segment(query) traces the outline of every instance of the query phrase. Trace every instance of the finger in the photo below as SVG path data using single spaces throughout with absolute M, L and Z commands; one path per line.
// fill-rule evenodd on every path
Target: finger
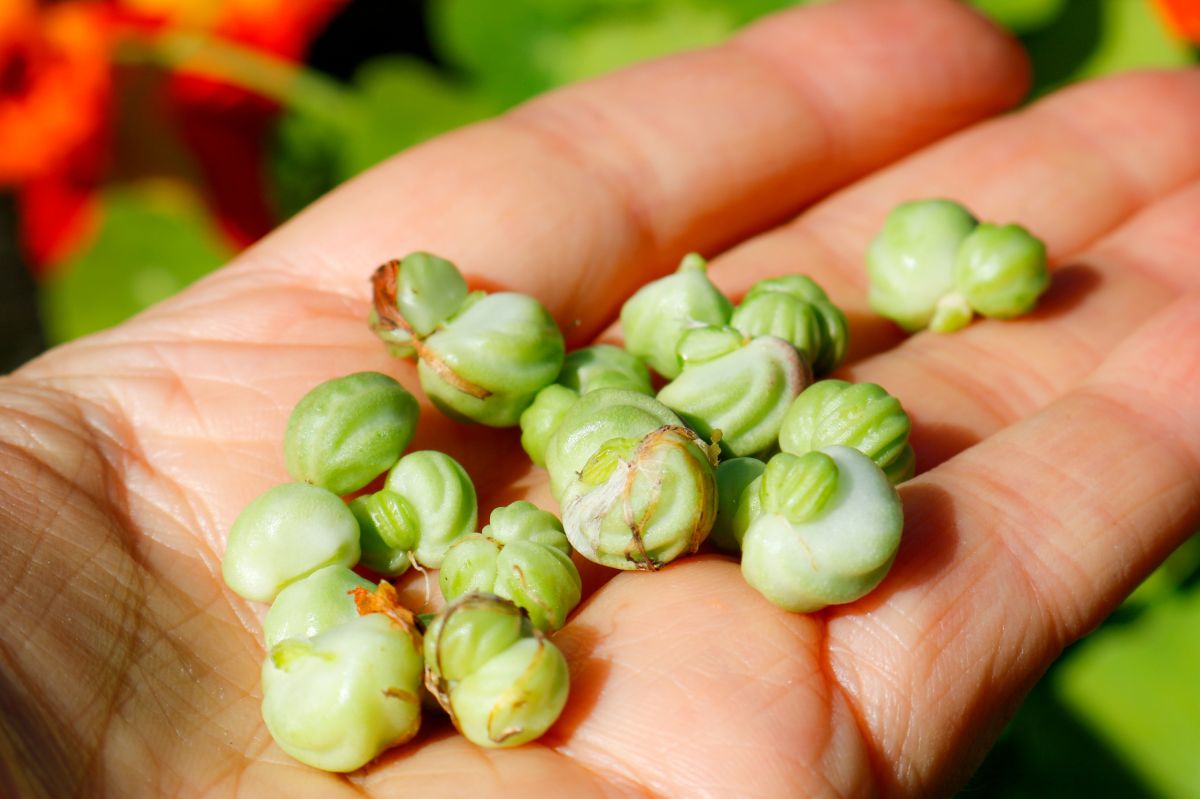
M 742 578 L 737 564 L 716 556 L 699 556 L 678 562 L 657 573 L 620 574 L 599 591 L 554 638 L 571 663 L 572 699 L 545 742 L 593 771 L 622 773 L 653 796 L 870 796 L 868 756 L 847 703 L 823 672 L 823 627 L 818 617 L 774 611 Z
M 1016 47 L 961 4 L 928 0 L 855 0 L 784 13 L 749 28 L 724 45 L 654 62 L 540 98 L 495 121 L 477 125 L 408 152 L 339 189 L 262 245 L 252 263 L 282 263 L 290 273 L 343 294 L 366 295 L 362 282 L 375 264 L 417 248 L 446 255 L 479 279 L 533 293 L 545 302 L 563 325 L 574 323 L 583 340 L 641 280 L 672 267 L 685 250 L 715 250 L 797 211 L 806 202 L 897 156 L 1014 102 L 1024 88 L 1025 68 Z
M 1052 262 L 1064 263 L 1140 208 L 1200 175 L 1200 71 L 1130 74 L 1093 82 L 1054 94 L 1029 108 L 963 131 L 823 201 L 786 226 L 757 237 L 721 256 L 712 267 L 713 280 L 735 297 L 761 277 L 789 272 L 805 272 L 821 283 L 849 317 L 852 329 L 850 361 L 893 345 L 902 337 L 896 327 L 872 312 L 867 304 L 864 252 L 890 209 L 904 200 L 945 196 L 960 200 L 983 220 L 1021 223 L 1046 242 Z M 1147 130 L 1155 131 L 1148 147 Z
M 1200 340 L 1200 293 L 1179 298 L 1119 347 L 1084 383 L 1043 411 L 999 433 L 902 488 L 906 513 L 906 537 L 892 574 L 874 595 L 831 616 L 829 627 L 830 660 L 863 723 L 880 741 L 876 768 L 885 771 L 892 790 L 924 795 L 943 792 L 977 762 L 987 741 L 980 728 L 996 732 L 1021 695 L 1064 646 L 1090 629 L 1200 522 L 1200 350 L 1185 343 Z

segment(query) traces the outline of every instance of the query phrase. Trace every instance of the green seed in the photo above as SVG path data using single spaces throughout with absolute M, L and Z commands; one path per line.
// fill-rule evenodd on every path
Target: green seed
M 602 344 L 582 348 L 567 354 L 557 382 L 579 394 L 585 394 L 601 388 L 616 388 L 634 391 L 649 395 L 653 393 L 648 369 L 640 359 L 622 348 Z
M 499 597 L 483 594 L 467 594 L 450 603 L 432 622 L 425 638 L 426 684 L 451 716 L 456 726 L 472 743 L 489 748 L 517 746 L 541 736 L 557 719 L 565 705 L 569 689 L 569 674 L 563 654 L 527 621 L 513 604 Z
M 963 206 L 949 200 L 934 199 L 908 202 L 898 206 L 888 215 L 882 231 L 870 244 L 867 254 L 867 268 L 870 280 L 869 301 L 872 308 L 910 332 L 925 328 L 934 316 L 939 301 L 954 289 L 954 267 L 959 247 L 978 222 Z
M 738 529 L 737 517 L 744 503 L 743 497 L 747 487 L 762 475 L 766 465 L 763 461 L 752 457 L 738 457 L 722 461 L 718 465 L 715 472 L 718 496 L 718 506 L 717 515 L 709 539 L 717 547 L 727 552 L 740 552 L 740 540 L 745 528 Z
M 418 563 L 428 568 L 438 568 L 449 546 L 457 539 L 474 531 L 476 525 L 478 509 L 475 490 L 469 476 L 460 464 L 448 455 L 435 451 L 420 451 L 407 454 L 389 473 L 384 487 L 402 496 L 411 511 L 419 537 L 413 553 Z
M 832 445 L 851 446 L 869 456 L 896 481 L 911 477 L 912 455 L 908 442 L 911 424 L 899 401 L 878 385 L 870 383 L 854 384 L 839 380 L 824 380 L 813 384 L 799 395 L 788 410 L 780 430 L 779 445 L 784 452 L 800 455 Z
M 781 453 L 768 464 L 761 487 L 761 512 L 749 527 L 742 542 L 742 571 L 746 581 L 773 603 L 793 612 L 812 612 L 826 606 L 854 601 L 874 589 L 886 575 L 898 549 L 903 526 L 901 501 L 883 473 L 871 459 L 850 447 L 834 446 L 800 458 Z M 772 468 L 777 458 L 787 462 L 781 469 Z M 830 475 L 835 486 L 829 491 Z
M 350 502 L 349 506 L 359 524 L 361 557 L 362 564 L 378 574 L 386 576 L 395 576 L 403 573 L 410 565 L 413 550 L 417 547 L 420 533 L 415 512 L 408 500 L 396 492 L 386 488 L 373 494 L 360 496 Z
M 711 282 L 705 273 L 707 262 L 694 252 L 685 257 L 676 273 L 644 285 L 623 306 L 619 317 L 627 350 L 645 361 L 660 374 L 669 379 L 678 376 L 681 367 L 676 348 L 684 334 L 693 327 L 708 325 L 721 327 L 729 323 L 733 305 Z
M 599 446 L 594 457 L 566 487 L 562 500 L 564 528 L 573 547 L 588 559 L 614 568 L 653 570 L 685 554 L 694 552 L 707 536 L 715 519 L 717 498 L 713 452 L 692 430 L 678 426 L 664 426 L 646 434 L 631 448 L 628 439 L 616 439 Z
M 289 472 L 298 481 L 319 486 L 341 496 L 363 487 L 395 464 L 414 434 L 419 408 L 414 397 L 392 378 L 376 372 L 362 372 L 322 383 L 302 398 L 291 413 L 285 435 L 285 458 Z
M 427 337 L 459 310 L 468 295 L 467 285 L 457 267 L 449 261 L 425 252 L 414 252 L 402 259 L 397 280 L 396 307 L 408 322 L 417 336 Z
M 676 412 L 685 423 L 705 439 L 719 440 L 721 451 L 733 457 L 757 455 L 774 447 L 786 413 L 792 402 L 811 381 L 808 366 L 794 346 L 779 338 L 765 336 L 751 341 L 745 346 L 719 358 L 684 369 L 681 375 L 662 389 L 657 396 L 658 400 Z
M 324 489 L 301 483 L 291 483 L 274 487 L 251 502 L 238 517 L 230 531 L 222 563 L 223 576 L 228 586 L 244 598 L 269 603 L 285 586 L 331 564 L 352 567 L 359 559 L 359 530 L 354 515 L 339 497 Z
M 310 638 L 359 616 L 352 593 L 355 588 L 374 590 L 374 585 L 344 566 L 334 565 L 322 568 L 302 579 L 292 583 L 279 592 L 263 620 L 264 639 L 268 649 L 287 638 Z
M 681 338 L 677 348 L 677 353 L 682 370 L 717 359 L 736 351 L 749 343 L 749 338 L 732 326 L 715 327 L 711 325 L 689 329 Z
M 496 508 L 492 511 L 489 522 L 482 530 L 482 534 L 504 544 L 523 541 L 549 546 L 569 557 L 572 551 L 560 521 L 554 514 L 540 509 L 533 503 L 521 500 Z
M 488 294 L 460 312 L 424 342 L 419 368 L 422 387 L 435 405 L 453 418 L 498 427 L 514 426 L 540 390 L 554 382 L 563 364 L 564 342 L 555 322 L 543 306 L 530 296 L 513 293 Z
M 613 439 L 631 437 L 639 439 L 654 430 L 667 425 L 682 426 L 682 420 L 667 407 L 655 399 L 636 392 L 617 389 L 601 389 L 585 395 L 571 405 L 563 415 L 558 428 L 546 448 L 546 468 L 550 476 L 552 493 L 560 502 L 567 485 L 577 479 L 580 472 L 601 446 Z
M 303 763 L 326 771 L 345 772 L 360 768 L 388 748 L 405 742 L 415 736 L 420 724 L 422 661 L 419 634 L 383 615 L 374 613 L 351 620 L 309 639 L 288 638 L 273 646 L 262 667 L 263 704 L 261 710 L 269 732 L 282 750 Z
M 820 376 L 829 372 L 841 363 L 848 346 L 849 328 L 844 314 L 828 300 L 823 290 L 813 280 L 801 275 L 791 275 L 761 281 L 753 286 L 733 315 L 731 324 L 748 337 L 775 336 L 786 340 L 805 354 L 814 373 Z
M 570 558 L 570 545 L 557 518 L 527 502 L 521 501 L 493 511 L 490 524 L 481 533 L 464 537 L 451 546 L 442 563 L 439 579 L 443 595 L 448 600 L 470 592 L 493 593 L 512 601 L 527 612 L 533 624 L 541 630 L 552 631 L 561 628 L 570 612 L 580 602 L 582 585 L 578 571 Z
M 954 271 L 955 286 L 967 303 L 982 315 L 997 318 L 1009 318 L 1028 313 L 1049 284 L 1045 245 L 1023 228 L 1014 224 L 999 226 L 985 223 L 980 225 L 963 241 L 958 250 Z
M 539 391 L 531 405 L 522 412 L 519 421 L 522 432 L 521 437 L 522 447 L 536 465 L 545 467 L 545 454 L 547 446 L 561 422 L 567 410 L 578 398 L 578 394 L 573 390 L 557 384 L 552 384 Z

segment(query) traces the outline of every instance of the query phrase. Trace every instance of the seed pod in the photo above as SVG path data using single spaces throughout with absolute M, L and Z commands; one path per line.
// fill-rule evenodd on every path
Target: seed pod
M 521 439 L 522 447 L 536 465 L 545 467 L 545 452 L 549 442 L 567 410 L 579 396 L 574 390 L 558 384 L 552 384 L 539 391 L 531 405 L 522 412 L 519 421 L 522 432 Z
M 482 530 L 482 534 L 504 544 L 522 541 L 548 546 L 557 550 L 569 557 L 572 551 L 560 521 L 554 514 L 540 509 L 533 503 L 521 500 L 496 508 L 492 511 L 489 522 Z
M 465 469 L 451 457 L 442 452 L 427 450 L 407 454 L 389 473 L 384 487 L 402 496 L 411 512 L 418 535 L 413 555 L 418 563 L 428 568 L 439 568 L 447 549 L 455 540 L 474 531 L 477 521 L 478 507 L 475 489 Z
M 539 390 L 553 382 L 562 367 L 564 348 L 563 337 L 546 309 L 534 298 L 519 293 L 465 293 L 466 285 L 456 267 L 449 262 L 422 252 L 380 266 L 373 275 L 374 303 L 372 326 L 394 352 L 418 357 L 421 386 L 434 404 L 453 418 L 498 427 L 513 426 Z
M 358 769 L 383 751 L 411 739 L 420 727 L 420 690 L 423 668 L 420 637 L 410 614 L 398 605 L 391 612 L 371 611 L 310 638 L 287 638 L 272 647 L 262 667 L 263 717 L 271 736 L 286 753 L 308 765 L 329 771 L 343 772 Z
M 677 353 L 682 370 L 718 359 L 743 347 L 751 340 L 735 327 L 726 325 L 721 327 L 707 326 L 692 328 L 683 335 L 677 347 Z
M 451 546 L 442 564 L 439 580 L 443 595 L 448 600 L 470 592 L 492 593 L 509 600 L 525 610 L 536 627 L 544 631 L 553 631 L 561 628 L 570 612 L 580 601 L 582 588 L 579 573 L 570 557 L 570 545 L 558 519 L 528 502 L 520 501 L 493 511 L 490 524 L 481 533 L 464 537 Z
M 805 354 L 815 375 L 823 375 L 833 370 L 843 359 L 848 345 L 849 329 L 844 314 L 827 299 L 823 290 L 812 280 L 802 275 L 792 275 L 760 281 L 753 286 L 733 315 L 731 325 L 749 337 L 774 336 L 784 339 Z
M 639 438 L 663 426 L 682 426 L 682 421 L 667 407 L 653 398 L 634 392 L 617 389 L 602 389 L 587 394 L 571 405 L 564 414 L 558 427 L 546 448 L 546 468 L 550 476 L 552 494 L 562 503 L 563 493 L 568 483 L 574 481 L 588 461 L 602 445 L 614 438 Z
M 839 380 L 824 380 L 813 384 L 799 395 L 788 410 L 779 433 L 779 446 L 782 451 L 798 455 L 833 445 L 851 446 L 870 457 L 897 483 L 912 476 L 913 457 L 908 441 L 910 421 L 899 402 L 878 385 L 870 383 L 853 384 Z
M 395 491 L 385 488 L 376 493 L 357 497 L 348 504 L 359 525 L 360 537 L 361 563 L 378 574 L 386 576 L 396 576 L 406 571 L 410 565 L 420 537 L 420 530 L 414 509 L 407 499 Z
M 874 589 L 887 574 L 898 548 L 903 526 L 901 500 L 874 461 L 850 447 L 835 446 L 800 456 L 781 452 L 768 463 L 760 484 L 761 512 L 746 532 L 742 544 L 742 571 L 746 581 L 776 605 L 793 612 L 812 612 L 826 606 L 854 601 Z
M 738 522 L 739 512 L 747 516 L 751 509 L 742 507 L 752 501 L 751 497 L 757 497 L 757 485 L 754 491 L 747 493 L 747 489 L 762 475 L 766 465 L 763 461 L 752 457 L 738 457 L 719 462 L 715 472 L 718 496 L 718 510 L 709 540 L 723 551 L 736 553 L 740 551 L 741 539 L 750 520 L 743 525 Z
M 619 388 L 649 395 L 653 393 L 648 368 L 638 357 L 619 347 L 601 344 L 582 348 L 567 354 L 557 382 L 581 395 L 602 388 Z
M 675 273 L 647 284 L 640 289 L 622 306 L 620 322 L 627 350 L 645 361 L 660 374 L 669 379 L 677 377 L 681 369 L 676 350 L 681 338 L 689 329 L 700 326 L 722 326 L 728 324 L 732 313 L 732 304 L 711 282 L 705 273 L 707 262 L 694 252 L 685 257 Z
M 344 566 L 334 565 L 320 569 L 304 578 L 292 583 L 279 592 L 263 620 L 263 634 L 268 649 L 287 638 L 310 638 L 359 616 L 352 594 L 355 587 L 373 591 L 375 586 Z
M 958 250 L 954 271 L 954 279 L 957 290 L 974 310 L 985 316 L 997 318 L 1010 318 L 1024 314 L 1033 309 L 1039 297 L 1049 284 L 1045 245 L 1023 228 L 1014 224 L 999 226 L 985 223 L 978 226 L 963 241 Z
M 870 244 L 866 258 L 870 282 L 869 303 L 876 312 L 896 322 L 906 330 L 913 332 L 928 327 L 944 333 L 970 320 L 969 311 L 965 320 L 953 302 L 939 310 L 939 303 L 954 290 L 954 266 L 959 246 L 978 223 L 964 207 L 950 200 L 934 199 L 903 203 L 889 213 L 882 231 Z
M 685 423 L 704 438 L 719 442 L 722 452 L 733 457 L 756 455 L 774 447 L 785 415 L 792 402 L 811 381 L 808 365 L 793 346 L 780 338 L 765 336 L 754 339 L 741 348 L 713 360 L 685 368 L 681 375 L 661 390 L 656 399 L 676 412 Z
M 454 317 L 425 341 L 419 365 L 422 388 L 438 407 L 453 418 L 476 421 L 489 426 L 504 427 L 517 425 L 521 414 L 542 388 L 554 382 L 563 364 L 564 344 L 561 333 L 545 308 L 532 297 L 514 293 L 499 293 L 485 296 Z
M 303 397 L 290 414 L 284 441 L 287 468 L 295 480 L 319 486 L 341 496 L 358 490 L 394 465 L 413 436 L 418 416 L 418 406 L 414 397 L 392 378 L 376 372 L 361 372 L 322 383 Z
M 654 570 L 683 554 L 694 553 L 710 532 L 716 513 L 715 453 L 694 432 L 684 427 L 667 425 L 638 438 L 612 438 L 600 447 L 568 485 L 562 498 L 564 528 L 573 547 L 587 559 L 615 568 Z
M 302 483 L 289 483 L 272 488 L 251 502 L 236 519 L 230 531 L 222 561 L 222 574 L 227 585 L 244 598 L 269 603 L 285 586 L 326 566 L 337 565 L 349 567 L 357 563 L 360 554 L 358 525 L 352 513 L 338 496 L 322 488 Z
M 390 262 L 381 268 L 393 273 L 395 286 L 389 297 L 390 304 L 385 308 L 385 313 L 394 309 L 407 323 L 401 327 L 384 322 L 379 308 L 372 308 L 370 326 L 385 343 L 394 356 L 404 358 L 417 357 L 413 339 L 426 337 L 459 310 L 468 296 L 467 285 L 458 269 L 449 261 L 424 252 L 414 252 L 397 261 Z
M 488 748 L 517 746 L 541 736 L 557 719 L 565 705 L 569 689 L 569 672 L 561 652 L 537 630 L 514 604 L 494 595 L 473 593 L 461 596 L 446 606 L 430 623 L 424 641 L 426 686 L 450 715 L 456 727 L 472 742 Z

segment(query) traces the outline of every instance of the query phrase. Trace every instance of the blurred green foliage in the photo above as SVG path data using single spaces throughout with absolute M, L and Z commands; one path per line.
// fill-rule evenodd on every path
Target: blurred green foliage
M 775 0 L 427 0 L 431 42 L 440 64 L 396 53 L 364 62 L 348 84 L 300 80 L 295 97 L 281 97 L 285 106 L 267 156 L 273 200 L 282 220 L 332 187 L 398 151 L 453 128 L 490 116 L 545 90 L 646 58 L 713 43 L 754 18 L 793 3 Z M 1200 797 L 1200 669 L 1200 541 L 1194 539 L 1143 585 L 1100 631 L 1071 648 L 1033 692 L 963 796 L 1007 797 L 1116 796 Z M 104 193 L 101 229 L 88 247 L 57 269 L 42 291 L 50 339 L 62 341 L 118 322 L 217 266 L 231 254 L 194 197 L 134 185 Z M 974 5 L 1020 36 L 1034 64 L 1033 97 L 1080 78 L 1141 67 L 1173 66 L 1196 61 L 1196 50 L 1172 38 L 1146 0 L 972 0 Z M 303 96 L 305 85 L 339 93 L 335 111 L 322 98 Z
M 148 182 L 106 190 L 101 197 L 103 208 L 99 226 L 89 246 L 76 255 L 66 267 L 55 271 L 41 285 L 43 320 L 49 341 L 64 341 L 117 324 L 129 316 L 173 294 L 226 261 L 233 254 L 195 197 L 166 182 Z

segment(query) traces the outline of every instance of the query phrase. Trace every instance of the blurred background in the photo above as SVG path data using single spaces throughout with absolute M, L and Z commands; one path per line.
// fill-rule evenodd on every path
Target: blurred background
M 539 92 L 646 58 L 716 42 L 758 16 L 796 3 L 791 0 L 57 0 L 0 0 L 0 374 L 9 371 L 49 346 L 119 322 L 220 265 L 333 186 L 410 145 L 461 125 L 495 114 Z M 1200 538 L 1192 538 L 1095 633 L 1071 648 L 1039 683 L 963 795 L 989 797 L 1200 797 Z M 1031 98 L 1073 80 L 1139 67 L 1182 65 L 1200 60 L 1200 0 L 970 0 L 1020 38 L 1035 64 Z

